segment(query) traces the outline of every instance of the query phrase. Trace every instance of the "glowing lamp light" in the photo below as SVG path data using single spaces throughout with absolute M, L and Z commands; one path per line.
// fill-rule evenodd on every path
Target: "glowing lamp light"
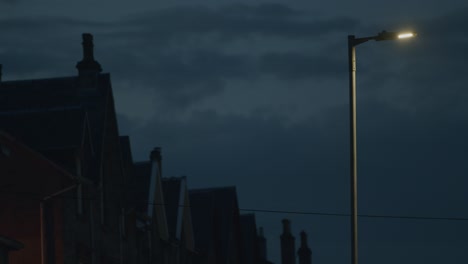
M 411 38 L 415 36 L 415 34 L 410 32 L 411 33 L 402 33 L 398 35 L 398 39 L 402 39 Z

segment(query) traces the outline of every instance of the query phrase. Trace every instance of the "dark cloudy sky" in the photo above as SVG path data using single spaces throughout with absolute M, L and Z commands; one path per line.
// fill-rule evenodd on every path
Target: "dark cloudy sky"
M 91 32 L 95 39 L 95 56 L 105 71 L 111 73 L 121 134 L 130 134 L 135 160 L 145 160 L 153 146 L 162 146 L 165 176 L 187 175 L 190 188 L 236 185 L 241 208 L 326 213 L 349 213 L 349 157 L 347 35 L 368 36 L 383 30 L 413 29 L 420 33 L 417 39 L 401 42 L 370 42 L 358 47 L 358 114 L 359 214 L 443 217 L 468 217 L 468 142 L 466 138 L 468 134 L 468 5 L 465 0 L 325 1 L 175 1 L 140 1 L 106 0 L 62 1 L 0 0 L 0 61 L 3 65 L 3 80 L 76 75 L 75 63 L 81 59 L 81 32 Z M 359 219 L 360 263 L 466 263 L 468 259 L 468 221 L 363 218 Z M 309 233 L 314 263 L 349 263 L 349 217 L 302 215 L 280 213 L 256 213 L 258 225 L 264 226 L 268 240 L 270 259 L 279 264 L 279 238 L 282 218 L 290 218 L 295 235 L 303 229 Z

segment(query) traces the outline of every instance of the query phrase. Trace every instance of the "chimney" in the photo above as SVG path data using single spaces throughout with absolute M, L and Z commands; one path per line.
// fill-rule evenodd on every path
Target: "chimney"
M 150 158 L 152 164 L 154 169 L 154 165 L 156 165 L 157 173 L 159 179 L 161 179 L 162 175 L 162 162 L 161 149 L 160 147 L 156 147 L 151 151 Z M 155 162 L 156 164 L 154 164 Z
M 311 251 L 307 244 L 307 235 L 304 230 L 300 233 L 301 239 L 301 245 L 297 253 L 299 258 L 299 264 L 311 264 Z
M 161 147 L 156 147 L 150 152 L 151 171 L 149 199 L 148 214 L 151 218 L 155 217 L 155 220 L 158 225 L 157 232 L 161 239 L 166 240 L 169 238 L 169 235 L 167 227 L 167 220 L 165 211 L 163 191 L 162 188 L 162 166 Z M 153 216 L 153 210 L 157 213 Z
M 151 151 L 150 156 L 150 160 L 152 161 L 156 161 L 160 167 L 162 159 L 161 153 L 161 149 L 160 147 L 156 147 Z
M 77 63 L 76 67 L 78 70 L 78 74 L 80 81 L 80 86 L 83 90 L 83 88 L 88 88 L 94 89 L 97 83 L 97 78 L 99 74 L 102 70 L 101 65 L 94 59 L 94 55 L 93 48 L 94 47 L 93 40 L 93 36 L 88 33 L 83 33 L 82 36 L 83 55 L 83 59 Z
M 292 237 L 291 230 L 290 220 L 286 219 L 282 219 L 283 228 L 283 232 L 281 236 L 281 254 L 282 264 L 294 264 L 296 263 L 295 254 L 295 239 L 293 235 Z

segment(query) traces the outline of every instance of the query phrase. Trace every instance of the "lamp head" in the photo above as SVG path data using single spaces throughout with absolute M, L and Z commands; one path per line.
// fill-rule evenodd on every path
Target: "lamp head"
M 383 31 L 379 33 L 375 38 L 376 41 L 391 40 L 402 39 L 411 38 L 416 36 L 416 34 L 412 32 L 401 32 L 403 33 L 391 32 Z

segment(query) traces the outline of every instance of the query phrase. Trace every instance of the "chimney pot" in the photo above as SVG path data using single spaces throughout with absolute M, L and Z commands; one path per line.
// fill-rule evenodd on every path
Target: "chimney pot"
M 291 229 L 290 220 L 288 219 L 284 219 L 282 220 L 283 226 L 283 233 L 287 234 L 291 234 Z
M 161 151 L 161 147 L 156 147 L 151 151 L 150 158 L 151 160 L 155 160 L 160 161 L 162 160 Z
M 82 36 L 83 55 L 83 60 L 90 60 L 90 61 L 94 60 L 93 48 L 94 48 L 93 42 L 93 38 L 92 34 L 88 33 L 83 33 Z
M 301 231 L 300 235 L 301 237 L 301 244 L 305 246 L 307 246 L 307 235 L 305 231 Z

